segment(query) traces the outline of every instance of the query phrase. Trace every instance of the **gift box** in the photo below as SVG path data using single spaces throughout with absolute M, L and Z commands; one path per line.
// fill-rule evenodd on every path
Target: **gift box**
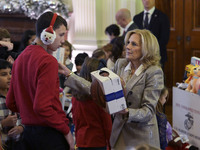
M 192 57 L 191 58 L 191 64 L 195 66 L 196 65 L 200 65 L 200 58 L 194 56 Z
M 124 95 L 122 86 L 121 81 L 119 76 L 107 68 L 102 68 L 102 69 L 92 72 L 91 71 L 92 80 L 97 80 L 102 90 L 105 97 L 106 105 L 106 109 L 110 115 L 111 114 L 118 112 L 127 108 L 126 101 Z

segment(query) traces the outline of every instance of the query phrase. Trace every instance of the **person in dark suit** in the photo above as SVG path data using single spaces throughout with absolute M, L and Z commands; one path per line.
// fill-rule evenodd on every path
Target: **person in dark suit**
M 168 18 L 166 14 L 155 8 L 155 0 L 142 0 L 144 7 L 144 11 L 134 16 L 133 20 L 137 25 L 139 29 L 147 29 L 151 31 L 156 37 L 158 41 L 160 48 L 161 61 L 160 62 L 162 66 L 162 69 L 164 69 L 164 65 L 167 60 L 167 52 L 166 47 L 168 43 L 169 39 L 170 31 L 170 23 Z M 149 15 L 146 15 L 147 14 Z
M 122 37 L 125 37 L 126 33 L 131 30 L 137 29 L 138 28 L 136 24 L 132 21 L 131 14 L 129 10 L 125 8 L 123 8 L 119 10 L 118 11 L 116 14 L 116 18 L 117 24 L 119 24 L 124 30 L 123 35 L 122 33 Z

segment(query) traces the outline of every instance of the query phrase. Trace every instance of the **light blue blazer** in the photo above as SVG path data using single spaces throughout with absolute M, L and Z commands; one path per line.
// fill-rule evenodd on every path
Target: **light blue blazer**
M 151 66 L 146 69 L 142 69 L 133 75 L 130 79 L 126 84 L 126 93 L 125 97 L 127 102 L 127 106 L 129 110 L 129 114 L 125 118 L 125 116 L 119 113 L 115 115 L 112 130 L 110 141 L 111 147 L 114 148 L 117 141 L 120 135 L 121 135 L 125 142 L 125 146 L 130 147 L 134 147 L 141 144 L 145 143 L 155 147 L 160 147 L 158 127 L 156 117 L 156 107 L 161 91 L 164 86 L 163 73 L 162 69 L 158 66 Z M 115 65 L 114 70 L 115 73 L 122 77 L 125 75 L 125 69 L 129 62 L 125 59 L 118 59 Z

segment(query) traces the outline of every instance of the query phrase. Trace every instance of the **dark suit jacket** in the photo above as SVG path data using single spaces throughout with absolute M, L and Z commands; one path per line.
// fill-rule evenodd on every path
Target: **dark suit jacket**
M 132 23 L 129 27 L 125 33 L 123 33 L 122 37 L 125 38 L 126 33 L 129 31 L 136 29 L 138 29 L 138 26 L 134 23 Z
M 162 64 L 164 64 L 167 60 L 167 55 L 166 46 L 168 42 L 169 38 L 170 30 L 170 23 L 168 18 L 167 15 L 166 15 L 159 10 L 157 9 L 156 8 L 152 15 L 148 28 L 156 37 L 158 41 L 160 47 L 161 63 Z M 139 29 L 144 29 L 143 24 L 143 19 L 144 11 L 134 17 L 134 19 L 133 17 L 134 24 L 135 22 Z

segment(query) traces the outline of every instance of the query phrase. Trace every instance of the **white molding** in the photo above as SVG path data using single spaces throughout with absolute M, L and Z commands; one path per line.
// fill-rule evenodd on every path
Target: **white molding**
M 106 27 L 117 22 L 115 20 L 115 15 L 117 11 L 121 8 L 127 8 L 131 11 L 131 15 L 134 16 L 138 10 L 138 8 L 136 10 L 136 4 L 140 5 L 139 8 L 141 8 L 141 4 L 141 3 L 137 2 L 140 0 L 72 0 L 73 6 L 73 13 L 69 19 L 69 41 L 76 45 L 81 45 L 77 47 L 84 46 L 83 47 L 82 49 L 88 48 L 86 47 L 90 44 L 93 48 L 97 48 L 102 46 L 108 43 L 108 39 L 104 32 Z M 88 49 L 88 51 L 92 51 L 95 49 Z

